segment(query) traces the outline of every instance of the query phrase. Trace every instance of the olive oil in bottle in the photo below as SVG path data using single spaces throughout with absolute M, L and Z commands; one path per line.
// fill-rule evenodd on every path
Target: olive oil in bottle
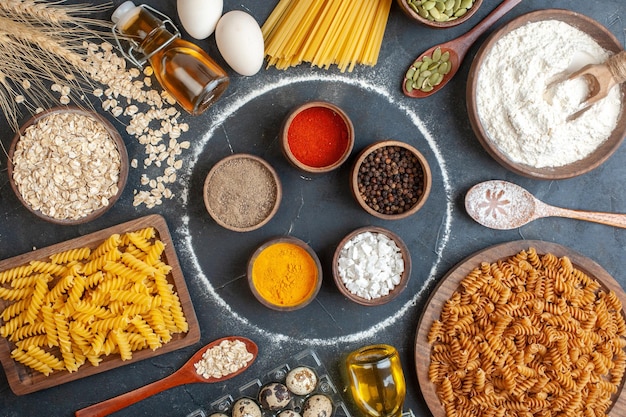
M 388 345 L 380 344 L 361 348 L 349 354 L 346 360 L 347 372 L 352 394 L 356 405 L 366 416 L 375 417 L 401 417 L 406 391 L 405 381 L 398 353 L 394 347 Z
M 148 6 L 137 6 L 131 1 L 127 1 L 116 9 L 112 16 L 114 27 L 114 34 L 118 32 L 132 44 L 127 54 L 128 58 L 140 65 L 146 61 L 150 63 L 159 82 L 168 93 L 189 113 L 196 115 L 201 113 L 220 97 L 229 84 L 229 79 L 225 71 L 198 46 L 180 38 L 180 34 L 167 17 L 163 20 L 156 16 Z M 135 50 L 144 57 L 140 60 L 135 57 Z M 170 31 L 166 23 L 170 24 L 175 30 Z

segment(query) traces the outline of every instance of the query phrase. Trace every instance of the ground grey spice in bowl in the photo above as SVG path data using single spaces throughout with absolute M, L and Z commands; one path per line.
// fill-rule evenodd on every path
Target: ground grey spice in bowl
M 208 212 L 217 223 L 228 229 L 240 232 L 255 230 L 267 223 L 277 211 L 282 193 L 280 181 L 274 169 L 264 159 L 248 154 L 234 154 L 219 161 L 210 171 L 206 178 L 204 186 L 204 201 Z

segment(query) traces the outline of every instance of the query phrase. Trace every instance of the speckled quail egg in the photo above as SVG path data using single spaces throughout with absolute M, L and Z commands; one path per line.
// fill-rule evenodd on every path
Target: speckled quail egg
M 259 392 L 258 399 L 262 407 L 263 408 L 269 410 L 279 410 L 287 406 L 291 399 L 291 393 L 284 384 L 278 382 L 274 382 L 263 386 Z
M 302 417 L 331 417 L 333 410 L 333 405 L 331 400 L 326 396 L 322 394 L 317 394 L 308 398 L 304 404 L 303 408 Z
M 317 385 L 317 381 L 318 379 L 316 374 L 312 369 L 302 366 L 293 369 L 287 374 L 285 382 L 288 389 L 293 393 L 297 395 L 307 395 L 314 391 Z
M 262 413 L 260 407 L 256 402 L 251 399 L 247 398 L 240 398 L 233 404 L 232 411 L 232 417 L 262 417 Z
M 277 416 L 280 417 L 301 417 L 301 414 L 293 410 L 284 410 Z

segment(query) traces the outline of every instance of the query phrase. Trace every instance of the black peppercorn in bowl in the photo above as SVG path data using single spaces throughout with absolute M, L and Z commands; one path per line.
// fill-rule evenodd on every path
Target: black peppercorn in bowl
M 383 140 L 368 146 L 359 154 L 352 168 L 351 179 L 351 190 L 355 199 L 364 210 L 375 217 L 387 220 L 396 220 L 405 218 L 414 214 L 424 205 L 430 192 L 432 181 L 430 167 L 425 157 L 414 147 L 401 141 L 393 140 Z

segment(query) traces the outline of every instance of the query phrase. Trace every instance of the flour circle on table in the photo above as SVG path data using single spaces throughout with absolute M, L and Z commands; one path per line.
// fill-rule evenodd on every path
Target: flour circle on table
M 417 303 L 436 276 L 441 259 L 441 255 L 450 237 L 452 206 L 451 189 L 444 159 L 434 139 L 421 119 L 410 109 L 394 99 L 391 91 L 362 79 L 349 78 L 342 75 L 326 75 L 314 74 L 291 77 L 284 75 L 276 83 L 269 82 L 252 89 L 246 94 L 223 99 L 223 107 L 211 115 L 212 123 L 204 135 L 193 142 L 192 154 L 188 166 L 187 176 L 191 178 L 194 170 L 209 142 L 226 121 L 251 101 L 284 87 L 311 82 L 331 84 L 342 84 L 352 88 L 357 88 L 367 93 L 372 93 L 381 98 L 407 118 L 409 123 L 424 137 L 440 168 L 444 190 L 445 212 L 436 234 L 435 248 L 431 248 L 435 258 L 426 278 L 419 289 L 414 292 L 412 297 L 375 323 L 369 323 L 367 328 L 331 337 L 308 337 L 300 335 L 296 338 L 280 331 L 271 331 L 252 321 L 220 295 L 208 276 L 194 247 L 194 239 L 192 234 L 198 232 L 190 225 L 192 218 L 187 214 L 181 217 L 182 225 L 176 230 L 181 236 L 181 242 L 185 247 L 180 257 L 189 257 L 188 262 L 193 269 L 192 274 L 204 287 L 206 297 L 212 299 L 225 316 L 230 316 L 237 323 L 262 336 L 270 338 L 275 343 L 295 342 L 311 346 L 330 346 L 336 344 L 367 340 L 377 333 L 395 324 L 416 307 Z M 190 192 L 194 187 L 183 190 L 182 197 L 186 207 L 190 199 Z M 287 228 L 284 234 L 289 234 L 291 228 Z M 230 152 L 234 152 L 229 141 Z M 242 243 L 246 240 L 242 234 Z

